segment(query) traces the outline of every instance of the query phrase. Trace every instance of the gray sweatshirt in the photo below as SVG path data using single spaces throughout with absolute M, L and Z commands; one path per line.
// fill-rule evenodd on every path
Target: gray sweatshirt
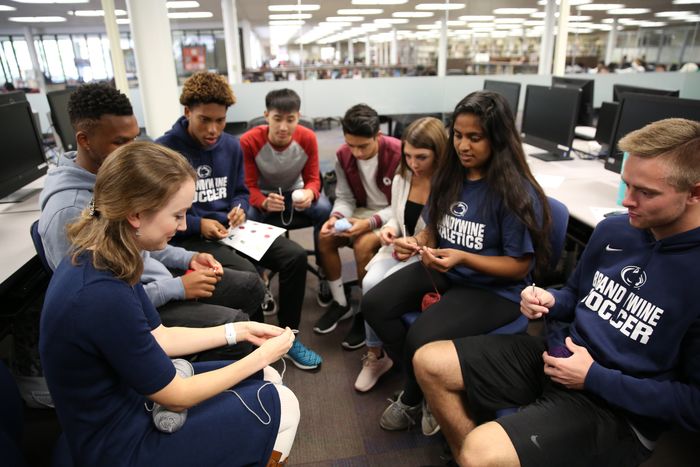
M 77 152 L 69 152 L 59 157 L 58 166 L 49 170 L 40 198 L 41 215 L 39 221 L 39 231 L 46 254 L 46 259 L 54 271 L 63 258 L 68 254 L 70 247 L 66 234 L 66 226 L 78 218 L 91 199 L 96 176 L 75 163 Z M 187 270 L 194 253 L 181 248 L 168 245 L 164 250 L 150 252 L 143 251 L 144 270 L 141 280 L 145 290 L 153 304 L 158 307 L 172 300 L 185 300 L 184 286 L 180 277 L 174 277 L 167 268 Z

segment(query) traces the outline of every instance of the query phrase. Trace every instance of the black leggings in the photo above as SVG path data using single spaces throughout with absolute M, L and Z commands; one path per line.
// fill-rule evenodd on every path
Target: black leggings
M 423 397 L 413 372 L 412 359 L 417 349 L 428 343 L 439 340 L 449 340 L 467 336 L 485 334 L 514 320 L 519 316 L 519 304 L 506 299 L 488 290 L 454 283 L 444 274 L 430 270 L 431 276 L 442 296 L 441 300 L 424 311 L 407 331 L 400 317 L 407 312 L 420 310 L 423 294 L 435 291 L 423 265 L 419 262 L 402 269 L 387 277 L 364 295 L 362 299 L 362 310 L 367 321 L 384 343 L 386 350 L 395 361 L 403 361 L 407 380 L 404 387 L 403 403 L 415 406 Z

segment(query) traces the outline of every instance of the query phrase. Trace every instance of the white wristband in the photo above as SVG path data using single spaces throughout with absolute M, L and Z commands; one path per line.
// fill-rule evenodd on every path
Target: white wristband
M 227 323 L 224 325 L 225 333 L 225 337 L 228 345 L 231 346 L 236 344 L 237 343 L 236 332 L 234 325 L 234 323 Z

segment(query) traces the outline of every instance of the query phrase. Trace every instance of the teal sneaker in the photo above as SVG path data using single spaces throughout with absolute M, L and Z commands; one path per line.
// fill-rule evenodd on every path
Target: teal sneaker
M 299 340 L 295 340 L 292 346 L 284 357 L 291 361 L 294 365 L 303 370 L 313 370 L 318 368 L 322 364 L 322 359 L 320 355 L 305 346 Z

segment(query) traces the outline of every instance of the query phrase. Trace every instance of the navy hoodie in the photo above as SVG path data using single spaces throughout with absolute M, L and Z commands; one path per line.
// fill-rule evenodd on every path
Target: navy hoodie
M 214 145 L 204 148 L 188 134 L 188 121 L 183 115 L 175 123 L 169 131 L 155 141 L 181 153 L 195 169 L 198 177 L 194 202 L 187 215 L 187 230 L 177 235 L 182 236 L 200 235 L 201 231 L 201 218 L 217 219 L 223 226 L 228 226 L 228 212 L 239 205 L 242 210 L 247 213 L 249 205 L 249 192 L 244 182 L 243 156 L 238 138 L 223 132 Z
M 584 383 L 585 390 L 626 411 L 633 426 L 649 439 L 654 439 L 672 423 L 694 432 L 700 429 L 700 227 L 658 241 L 647 231 L 631 227 L 627 215 L 608 218 L 598 225 L 588 243 L 575 272 L 562 290 L 553 292 L 556 302 L 550 313 L 550 318 L 571 323 L 569 333 L 575 343 L 587 348 L 595 362 L 589 370 Z

